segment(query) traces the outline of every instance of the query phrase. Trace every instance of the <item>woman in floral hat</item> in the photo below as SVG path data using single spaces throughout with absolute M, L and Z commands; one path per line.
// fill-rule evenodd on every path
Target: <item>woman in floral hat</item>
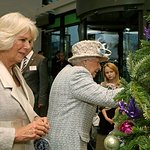
M 87 144 L 90 138 L 89 134 L 92 124 L 92 120 L 95 114 L 97 105 L 104 106 L 112 107 L 116 107 L 116 103 L 112 98 L 122 89 L 109 90 L 96 83 L 93 79 L 96 75 L 99 70 L 101 69 L 100 62 L 107 61 L 109 57 L 106 57 L 105 52 L 110 53 L 110 51 L 103 46 L 100 42 L 91 40 L 85 40 L 77 43 L 72 46 L 72 57 L 67 60 L 73 65 L 68 65 L 60 71 L 54 80 L 51 88 L 49 100 L 49 106 L 48 117 L 51 122 L 51 131 L 48 136 L 51 146 L 51 150 L 87 150 Z

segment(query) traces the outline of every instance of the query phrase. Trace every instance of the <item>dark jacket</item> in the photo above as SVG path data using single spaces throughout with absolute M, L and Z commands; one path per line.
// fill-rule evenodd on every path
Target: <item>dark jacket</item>
M 32 90 L 35 97 L 35 104 L 34 108 L 38 115 L 39 114 L 41 116 L 45 116 L 47 114 L 48 100 L 49 93 L 49 89 L 48 82 L 49 84 L 48 67 L 48 63 L 47 58 L 43 56 L 36 53 L 33 53 L 33 54 L 29 61 L 27 65 L 24 69 L 22 73 L 27 83 Z M 39 111 L 42 111 L 38 109 L 38 105 L 39 103 L 44 105 L 42 112 Z

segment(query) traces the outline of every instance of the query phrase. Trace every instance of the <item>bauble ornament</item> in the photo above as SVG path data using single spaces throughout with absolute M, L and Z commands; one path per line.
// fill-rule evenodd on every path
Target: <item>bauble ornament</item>
M 105 139 L 104 141 L 104 145 L 106 149 L 107 150 L 119 150 L 120 144 L 120 142 L 116 136 L 112 135 L 108 135 Z

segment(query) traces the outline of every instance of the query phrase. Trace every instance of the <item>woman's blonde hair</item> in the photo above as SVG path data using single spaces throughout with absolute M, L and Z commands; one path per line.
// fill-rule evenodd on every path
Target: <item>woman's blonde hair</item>
M 114 71 L 116 75 L 114 80 L 115 80 L 116 85 L 119 86 L 120 86 L 120 80 L 118 68 L 114 63 L 107 62 L 109 63 L 106 63 L 103 67 L 103 72 L 104 80 L 105 82 L 109 82 L 108 78 L 106 76 L 105 72 L 105 68 L 108 67 Z
M 32 40 L 35 41 L 38 35 L 38 30 L 35 24 L 35 22 L 26 17 L 18 12 L 13 12 L 5 15 L 0 18 L 0 50 L 6 50 L 10 49 L 13 45 L 14 42 L 17 35 L 21 33 L 25 33 L 30 32 L 32 36 Z

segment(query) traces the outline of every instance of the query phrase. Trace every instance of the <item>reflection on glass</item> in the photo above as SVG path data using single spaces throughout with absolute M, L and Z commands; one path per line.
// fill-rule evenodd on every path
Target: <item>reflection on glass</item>
M 88 39 L 91 40 L 97 40 L 101 42 L 102 43 L 106 43 L 107 47 L 107 49 L 111 50 L 112 53 L 109 57 L 111 61 L 115 61 L 118 60 L 118 39 L 119 37 L 117 32 L 110 32 L 104 31 L 92 30 L 88 30 L 87 35 L 88 33 Z

